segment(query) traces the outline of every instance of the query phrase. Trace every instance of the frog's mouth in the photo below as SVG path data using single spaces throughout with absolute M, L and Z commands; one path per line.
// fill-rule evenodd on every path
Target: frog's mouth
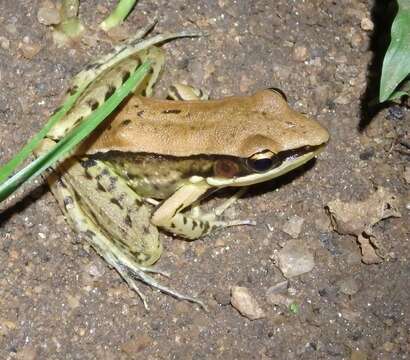
M 280 176 L 296 168 L 301 166 L 319 155 L 323 151 L 325 144 L 317 146 L 308 146 L 289 151 L 285 151 L 277 155 L 279 155 L 281 161 L 273 168 L 264 172 L 252 172 L 239 176 L 228 178 L 213 176 L 215 177 L 207 177 L 206 181 L 209 185 L 217 187 L 231 186 L 235 187 L 246 186 L 270 180 Z

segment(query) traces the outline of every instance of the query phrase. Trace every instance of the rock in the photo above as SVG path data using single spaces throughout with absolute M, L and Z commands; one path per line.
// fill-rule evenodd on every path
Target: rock
M 35 348 L 31 346 L 27 345 L 17 352 L 16 357 L 17 360 L 34 360 L 38 358 L 37 356 L 37 352 Z
M 384 259 L 376 253 L 376 248 L 369 238 L 367 238 L 359 234 L 358 238 L 358 242 L 360 245 L 361 252 L 362 256 L 362 262 L 368 265 L 381 263 Z
M 361 34 L 359 33 L 356 33 L 352 34 L 350 41 L 352 47 L 355 48 L 360 48 L 363 42 L 363 38 Z
M 307 47 L 303 46 L 295 46 L 293 50 L 293 56 L 294 60 L 301 62 L 306 61 L 309 57 L 309 53 Z
M 10 48 L 10 43 L 9 39 L 5 38 L 7 37 L 1 36 L 0 37 L 0 45 L 2 49 L 7 50 Z
M 368 358 L 366 353 L 362 351 L 358 350 L 353 350 L 350 357 L 350 360 L 367 360 Z
M 105 266 L 99 262 L 98 263 L 94 262 L 90 263 L 86 266 L 86 272 L 90 275 L 95 278 L 99 278 L 103 276 L 105 272 Z
M 407 184 L 410 184 L 410 166 L 406 166 L 404 172 L 404 178 Z
M 315 265 L 314 260 L 314 256 L 305 246 L 304 242 L 297 240 L 292 240 L 287 242 L 283 248 L 276 254 L 275 259 L 278 266 L 286 278 L 294 277 L 311 271 Z
M 330 202 L 325 206 L 330 217 L 334 230 L 341 234 L 347 234 L 356 236 L 361 248 L 362 256 L 362 261 L 367 264 L 375 264 L 380 262 L 384 259 L 375 251 L 379 248 L 378 240 L 372 230 L 373 226 L 382 220 L 391 217 L 401 217 L 399 209 L 398 197 L 385 188 L 380 187 L 364 201 L 343 202 L 339 199 Z
M 268 289 L 266 296 L 267 302 L 272 305 L 283 305 L 286 307 L 288 307 L 295 303 L 295 300 L 291 297 L 284 294 L 274 293 L 269 293 L 269 291 Z
M 37 13 L 37 18 L 38 22 L 46 26 L 59 24 L 61 21 L 59 10 L 56 7 L 51 1 L 46 1 L 41 4 L 41 5 Z
M 374 28 L 374 24 L 370 18 L 365 17 L 361 19 L 361 21 L 360 25 L 363 30 L 368 31 L 372 31 Z
M 394 343 L 390 342 L 385 342 L 383 345 L 383 350 L 387 352 L 392 352 L 394 348 Z
M 289 284 L 288 280 L 283 281 L 279 282 L 271 287 L 267 290 L 267 295 L 270 294 L 274 294 L 283 293 L 287 292 Z
M 359 290 L 359 288 L 360 288 L 358 283 L 355 279 L 351 277 L 347 277 L 347 278 L 342 279 L 337 282 L 337 286 L 341 292 L 347 295 L 352 295 L 356 294 Z
M 220 290 L 219 290 L 215 292 L 213 296 L 216 302 L 220 305 L 224 306 L 230 304 L 231 300 L 230 295 L 228 291 Z
M 79 295 L 74 295 L 76 296 L 69 294 L 66 295 L 67 301 L 68 306 L 72 309 L 78 308 L 80 305 L 80 300 L 81 296 Z
M 285 224 L 282 229 L 285 233 L 289 234 L 292 238 L 297 238 L 299 235 L 301 231 L 304 221 L 304 219 L 296 215 L 290 218 Z
M 135 358 L 135 354 L 136 354 L 142 351 L 151 345 L 153 341 L 152 338 L 146 335 L 143 335 L 136 338 L 133 338 L 122 344 L 120 347 L 122 351 L 130 356 L 130 357 Z
M 232 306 L 238 310 L 241 314 L 251 320 L 254 320 L 264 318 L 266 315 L 262 309 L 259 305 L 254 297 L 250 292 L 248 288 L 236 286 L 231 288 L 231 302 Z
M 244 74 L 241 77 L 239 86 L 239 90 L 243 93 L 247 93 L 248 92 L 250 87 L 254 84 L 254 80 L 251 79 Z
M 23 42 L 19 43 L 18 47 L 21 51 L 22 55 L 27 59 L 31 59 L 33 58 L 40 52 L 41 48 L 40 44 L 36 43 L 31 43 L 29 39 L 24 37 Z

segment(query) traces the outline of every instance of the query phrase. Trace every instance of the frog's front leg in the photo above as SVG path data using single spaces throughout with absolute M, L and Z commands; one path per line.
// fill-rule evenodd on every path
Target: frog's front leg
M 205 196 L 208 191 L 213 188 L 204 181 L 195 183 L 191 183 L 183 186 L 179 189 L 171 196 L 160 205 L 154 213 L 151 219 L 152 223 L 172 233 L 183 237 L 190 240 L 193 240 L 208 234 L 217 228 L 221 228 L 239 225 L 252 225 L 254 222 L 247 220 L 239 220 L 223 221 L 217 220 L 217 215 L 220 215 L 227 206 L 223 205 L 215 211 L 202 215 L 198 212 L 197 214 L 187 213 L 182 213 L 182 211 L 193 204 L 197 204 L 199 199 Z M 231 203 L 229 201 L 228 207 Z

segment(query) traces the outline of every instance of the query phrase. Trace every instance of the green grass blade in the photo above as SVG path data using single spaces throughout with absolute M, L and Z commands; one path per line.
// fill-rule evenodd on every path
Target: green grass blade
M 151 64 L 147 61 L 142 64 L 130 77 L 101 107 L 97 109 L 91 114 L 80 124 L 72 130 L 48 152 L 40 156 L 31 163 L 5 182 L 0 185 L 0 201 L 4 200 L 25 182 L 37 176 L 60 159 L 84 139 L 124 100 L 124 98 L 138 86 L 148 72 Z
M 136 0 L 120 0 L 117 6 L 114 10 L 100 25 L 100 26 L 102 30 L 107 31 L 114 27 L 115 27 L 122 23 L 134 6 L 136 2 Z
M 391 32 L 391 42 L 384 58 L 382 70 L 379 99 L 382 102 L 387 100 L 399 84 L 407 77 L 410 72 L 410 0 L 397 0 L 399 7 L 398 11 L 392 25 Z
M 55 124 L 69 111 L 75 102 L 82 93 L 87 86 L 82 86 L 84 87 L 78 89 L 74 94 L 69 96 L 64 103 L 50 118 L 44 126 L 10 161 L 4 165 L 0 167 L 0 184 L 4 182 L 13 172 L 16 168 L 30 156 L 32 152 Z

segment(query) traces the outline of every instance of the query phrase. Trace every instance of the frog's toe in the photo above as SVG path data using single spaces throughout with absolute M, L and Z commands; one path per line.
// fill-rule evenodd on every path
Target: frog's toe
M 141 293 L 137 287 L 134 279 L 137 279 L 145 283 L 153 288 L 157 289 L 164 293 L 168 294 L 174 297 L 179 300 L 185 300 L 199 305 L 206 311 L 208 310 L 205 304 L 200 300 L 183 294 L 177 291 L 167 287 L 158 282 L 154 278 L 147 274 L 147 272 L 156 273 L 162 274 L 163 276 L 164 272 L 154 269 L 149 269 L 145 271 L 146 269 L 140 266 L 131 268 L 129 267 L 123 266 L 123 271 L 119 271 L 122 277 L 125 279 L 132 289 L 134 289 L 141 298 L 144 303 L 144 305 L 147 309 L 147 306 L 145 300 L 145 296 Z

